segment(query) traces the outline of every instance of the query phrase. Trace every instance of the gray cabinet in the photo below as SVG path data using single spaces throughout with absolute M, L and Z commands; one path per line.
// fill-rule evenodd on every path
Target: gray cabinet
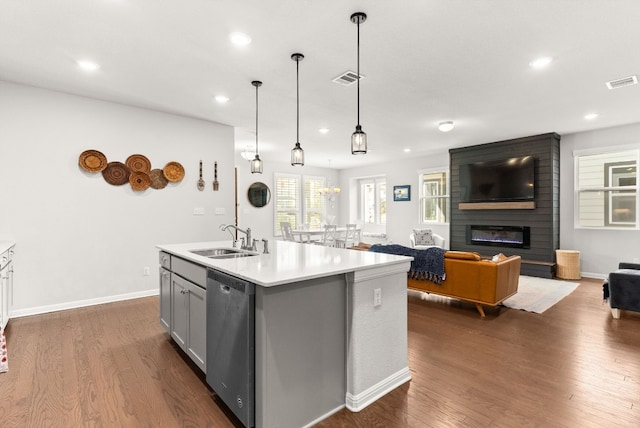
M 171 323 L 171 271 L 161 267 L 159 272 L 160 282 L 160 323 L 165 330 L 170 333 Z
M 206 372 L 206 268 L 173 256 L 160 252 L 160 321 L 162 326 L 169 331 L 172 338 L 203 372 Z M 167 257 L 163 261 L 163 255 Z

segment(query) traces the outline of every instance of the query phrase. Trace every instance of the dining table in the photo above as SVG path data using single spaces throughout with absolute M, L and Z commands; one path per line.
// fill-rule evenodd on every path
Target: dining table
M 324 233 L 324 228 L 303 228 L 301 229 L 292 229 L 293 237 L 297 237 L 300 242 L 307 243 L 311 243 L 315 241 L 320 241 Z M 337 233 L 336 238 L 339 239 L 344 236 L 346 230 L 346 226 L 340 226 L 335 229 Z M 355 236 L 360 236 L 361 229 L 356 229 Z

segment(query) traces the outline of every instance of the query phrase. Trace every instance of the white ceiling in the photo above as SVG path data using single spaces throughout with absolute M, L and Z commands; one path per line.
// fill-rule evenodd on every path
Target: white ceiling
M 296 68 L 290 54 L 301 51 L 306 57 L 300 64 L 300 141 L 305 151 L 307 165 L 343 168 L 427 155 L 431 152 L 555 131 L 564 134 L 640 121 L 640 84 L 609 91 L 604 82 L 640 73 L 640 1 L 636 0 L 325 0 L 55 0 L 0 0 L 0 79 L 232 125 L 236 128 L 236 151 L 255 144 L 255 90 L 250 81 L 264 81 L 259 93 L 259 147 L 262 160 L 287 162 L 296 138 Z M 360 26 L 362 75 L 360 121 L 370 143 L 367 156 L 350 155 L 350 136 L 356 126 L 356 86 L 341 86 L 331 81 L 346 70 L 356 70 L 356 26 L 348 18 L 355 11 L 367 12 L 368 20 Z M 232 31 L 246 32 L 254 42 L 243 48 L 234 47 L 227 38 Z M 91 58 L 102 66 L 93 74 L 79 71 L 74 61 Z M 539 56 L 553 56 L 554 62 L 545 70 L 534 70 L 527 64 Z M 437 131 L 438 121 L 455 120 L 455 129 L 447 134 Z M 212 99 L 220 93 L 231 99 L 223 106 Z M 584 120 L 585 113 L 600 113 L 596 120 Z M 326 135 L 317 132 L 322 126 L 331 129 Z

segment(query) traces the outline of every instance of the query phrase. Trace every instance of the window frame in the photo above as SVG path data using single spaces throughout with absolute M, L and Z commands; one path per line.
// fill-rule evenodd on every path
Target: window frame
M 640 188 L 637 181 L 637 175 L 640 164 L 640 149 L 635 146 L 614 146 L 595 149 L 577 150 L 573 152 L 574 166 L 574 181 L 573 185 L 574 197 L 574 229 L 606 230 L 640 230 Z M 589 156 L 625 154 L 629 153 L 635 159 L 627 161 L 604 161 L 601 166 L 606 169 L 603 173 L 604 181 L 602 186 L 584 186 L 580 189 L 580 158 Z M 602 209 L 603 225 L 595 226 L 581 224 L 580 199 L 581 194 L 587 194 L 602 191 L 604 200 Z M 635 198 L 635 222 L 609 222 L 612 201 L 619 195 L 622 191 L 631 193 Z M 612 185 L 610 176 L 612 169 L 621 165 L 632 165 L 635 161 L 635 185 L 617 186 Z
M 448 167 L 438 167 L 434 168 L 423 169 L 418 171 L 418 185 L 419 193 L 418 220 L 419 224 L 436 225 L 446 225 L 450 223 L 451 208 L 450 203 L 451 205 L 451 185 L 450 172 Z M 424 193 L 424 181 L 423 177 L 429 174 L 444 174 L 446 183 L 446 190 L 445 194 L 437 196 L 426 196 Z M 445 218 L 443 222 L 436 220 L 426 220 L 425 217 L 424 207 L 426 199 L 435 200 L 445 200 L 447 209 L 444 215 Z
M 321 218 L 326 218 L 327 214 L 327 209 L 326 198 L 321 197 L 323 207 L 316 209 L 309 209 L 306 205 L 307 200 L 306 195 L 306 182 L 309 180 L 314 180 L 321 184 L 321 187 L 326 187 L 327 177 L 286 173 L 282 173 L 274 172 L 274 190 L 273 194 L 274 204 L 274 217 L 273 222 L 274 232 L 274 236 L 282 236 L 279 221 L 279 213 L 286 213 L 295 217 L 295 222 L 292 223 L 292 229 L 300 229 L 304 223 L 308 213 L 316 212 L 320 214 Z M 295 207 L 290 209 L 278 209 L 278 203 L 281 196 L 278 190 L 278 182 L 283 178 L 293 180 L 297 191 L 294 195 Z

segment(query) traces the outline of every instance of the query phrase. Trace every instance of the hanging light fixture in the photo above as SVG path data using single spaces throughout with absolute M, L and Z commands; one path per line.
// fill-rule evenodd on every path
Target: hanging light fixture
M 251 173 L 257 173 L 261 174 L 263 171 L 263 164 L 262 159 L 261 161 L 259 157 L 258 144 L 258 88 L 262 85 L 262 81 L 252 81 L 251 83 L 256 89 L 256 138 L 255 151 L 256 149 L 255 158 L 251 162 Z
M 292 60 L 296 61 L 296 87 L 297 109 L 297 120 L 296 118 L 297 127 L 296 142 L 294 147 L 291 151 L 291 165 L 294 166 L 298 165 L 303 167 L 304 163 L 304 152 L 300 145 L 299 138 L 299 62 L 304 59 L 304 55 L 300 53 L 295 53 L 290 56 Z
M 351 138 L 351 150 L 352 154 L 367 154 L 367 135 L 362 130 L 359 118 L 359 92 L 360 73 L 359 69 L 360 47 L 360 35 L 359 26 L 366 21 L 367 15 L 362 12 L 356 12 L 351 15 L 350 20 L 357 25 L 357 122 L 356 129 Z

